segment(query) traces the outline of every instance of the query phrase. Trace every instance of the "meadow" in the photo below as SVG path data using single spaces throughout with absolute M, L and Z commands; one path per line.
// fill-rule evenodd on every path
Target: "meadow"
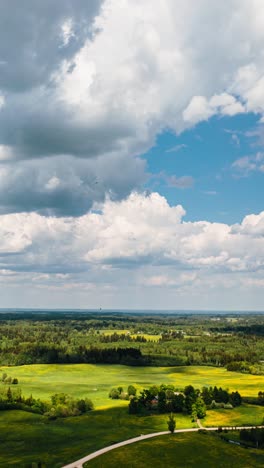
M 109 390 L 120 385 L 125 388 L 130 384 L 136 385 L 138 391 L 153 384 L 172 383 L 180 389 L 190 384 L 197 388 L 204 386 L 215 385 L 239 391 L 243 396 L 256 396 L 259 390 L 263 388 L 264 377 L 229 372 L 222 368 L 197 366 L 179 367 L 131 367 L 119 365 L 103 365 L 81 364 L 55 365 L 40 364 L 11 367 L 1 367 L 0 372 L 6 372 L 8 376 L 18 378 L 19 386 L 13 386 L 21 388 L 23 395 L 48 400 L 52 394 L 63 392 L 76 397 L 90 397 L 95 405 L 96 410 L 84 415 L 51 421 L 43 416 L 20 411 L 0 411 L 0 467 L 19 466 L 29 467 L 40 461 L 50 468 L 57 468 L 88 454 L 98 449 L 135 436 L 152 432 L 167 430 L 167 415 L 156 415 L 141 416 L 128 414 L 128 401 L 108 399 Z M 261 424 L 263 419 L 263 406 L 243 405 L 232 410 L 208 410 L 204 425 Z M 189 415 L 176 414 L 177 429 L 195 427 Z M 188 437 L 182 447 L 182 454 L 187 448 Z M 172 456 L 172 446 L 168 450 L 168 457 Z M 2 389 L 7 388 L 6 384 L 0 383 Z M 175 445 L 176 438 L 169 443 Z M 169 457 L 167 466 L 177 466 L 170 464 Z M 252 463 L 244 466 L 258 466 Z M 190 437 L 197 437 L 193 433 Z M 100 464 L 95 466 L 109 466 Z
M 63 392 L 76 397 L 88 397 L 93 401 L 96 409 L 128 404 L 121 400 L 112 400 L 107 397 L 112 387 L 122 386 L 125 390 L 129 384 L 135 385 L 138 391 L 154 384 L 158 385 L 171 383 L 180 389 L 190 384 L 197 388 L 216 385 L 225 389 L 232 391 L 238 390 L 242 396 L 255 396 L 264 386 L 264 376 L 257 376 L 231 372 L 223 368 L 200 366 L 162 367 L 132 367 L 117 365 L 70 364 L 66 365 L 60 364 L 42 364 L 11 367 L 0 367 L 0 373 L 5 372 L 9 376 L 18 378 L 20 388 L 24 396 L 31 396 L 47 401 L 52 394 Z M 1 382 L 0 386 L 5 386 Z
M 101 335 L 110 336 L 114 334 L 121 335 L 130 335 L 131 338 L 143 337 L 144 338 L 148 341 L 152 341 L 156 342 L 160 340 L 161 339 L 161 335 L 157 334 L 141 333 L 136 333 L 138 334 L 133 333 L 131 334 L 129 329 L 103 329 L 99 330 L 99 332 Z
M 31 468 L 32 463 L 44 463 L 47 468 L 59 468 L 65 464 L 78 459 L 102 447 L 142 434 L 167 430 L 167 415 L 138 416 L 128 415 L 127 408 L 118 407 L 92 412 L 86 415 L 50 421 L 43 416 L 16 410 L 8 411 L 0 411 L 0 467 L 6 468 L 7 466 Z M 189 416 L 177 415 L 177 428 L 196 427 L 196 423 L 192 423 Z
M 49 420 L 43 416 L 16 410 L 0 412 L 0 467 L 20 467 L 31 468 L 32 463 L 42 462 L 48 468 L 59 468 L 65 464 L 78 459 L 102 447 L 143 434 L 167 430 L 167 415 L 152 415 L 144 416 L 128 415 L 127 408 L 123 407 L 113 407 L 107 409 L 94 411 L 86 415 L 54 420 Z M 160 449 L 163 453 L 162 457 L 166 456 L 166 466 L 175 466 L 175 460 L 180 460 L 179 466 L 195 466 L 195 464 L 182 464 L 182 460 L 190 458 L 190 452 L 195 454 L 194 461 L 206 455 L 206 459 L 216 461 L 220 450 L 226 455 L 220 460 L 225 460 L 229 456 L 235 456 L 239 447 L 230 447 L 227 443 L 209 438 L 209 446 L 206 437 L 192 433 L 163 438 L 153 439 L 145 444 L 141 442 L 131 446 L 132 454 L 129 447 L 124 447 L 121 451 L 117 450 L 110 452 L 106 459 L 101 457 L 90 466 L 95 467 L 116 466 L 155 466 L 155 458 L 160 456 Z M 249 422 L 255 423 L 260 422 L 262 408 L 257 408 L 247 405 L 233 410 L 209 411 L 204 424 L 210 426 L 217 421 L 227 424 Z M 176 414 L 176 429 L 196 427 L 196 423 L 192 423 L 190 415 Z M 130 460 L 137 460 L 137 465 L 130 464 L 122 465 L 122 453 Z M 244 459 L 253 463 L 244 466 L 261 466 L 256 464 L 260 457 L 260 453 L 256 451 L 255 465 L 251 459 Z M 256 414 L 256 421 L 253 421 L 252 414 Z M 116 464 L 114 465 L 109 464 L 112 458 Z M 225 420 L 221 420 L 222 414 L 226 414 Z M 250 451 L 242 451 L 243 454 L 248 455 Z M 175 445 L 177 449 L 177 456 L 175 456 Z M 151 455 L 147 452 L 151 449 Z M 134 451 L 140 455 L 134 455 Z M 145 464 L 141 464 L 143 459 Z
M 86 468 L 114 468 L 117 466 L 125 466 L 131 468 L 148 468 L 157 466 L 157 460 L 163 460 L 159 466 L 163 466 L 167 468 L 184 467 L 192 468 L 196 467 L 203 468 L 215 467 L 222 468 L 252 468 L 264 466 L 264 456 L 263 451 L 258 451 L 254 449 L 246 449 L 236 446 L 224 442 L 214 435 L 210 434 L 205 435 L 197 433 L 190 434 L 186 433 L 158 437 L 154 439 L 144 441 L 114 450 L 95 459 L 85 464 Z
M 260 406 L 243 404 L 243 405 L 235 408 L 231 410 L 225 409 L 209 410 L 204 420 L 203 421 L 203 425 L 208 427 L 213 426 L 238 426 L 242 424 L 255 425 L 262 425 L 264 417 L 264 408 Z

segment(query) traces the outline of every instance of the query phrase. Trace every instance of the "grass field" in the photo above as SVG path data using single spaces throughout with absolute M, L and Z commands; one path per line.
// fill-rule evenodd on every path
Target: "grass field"
M 203 425 L 208 427 L 213 426 L 228 426 L 226 425 L 236 426 L 241 424 L 256 425 L 262 425 L 264 416 L 264 407 L 251 405 L 243 405 L 230 410 L 220 409 L 207 411 L 206 417 L 203 421 Z
M 131 333 L 130 332 L 128 329 L 101 329 L 99 333 L 108 336 L 114 334 L 114 333 L 119 335 Z M 161 337 L 161 335 L 157 335 L 144 333 L 140 333 L 138 334 L 130 334 L 131 338 L 135 338 L 138 336 L 144 337 L 147 341 L 153 341 L 158 342 Z
M 167 430 L 167 415 L 141 416 L 128 415 L 126 408 L 112 408 L 107 410 L 95 411 L 80 417 L 73 417 L 51 421 L 39 415 L 18 411 L 0 411 L 0 467 L 14 466 L 19 467 L 29 467 L 34 462 L 45 462 L 48 467 L 56 468 L 75 460 L 105 446 L 142 434 Z M 177 428 L 195 427 L 188 416 L 178 415 L 177 420 Z
M 143 367 L 131 367 L 116 365 L 95 365 L 78 364 L 74 365 L 37 365 L 1 368 L 0 372 L 6 372 L 9 376 L 18 378 L 20 387 L 25 396 L 32 394 L 36 398 L 46 399 L 54 393 L 65 392 L 77 397 L 82 396 L 90 397 L 98 409 L 84 416 L 50 421 L 42 416 L 19 411 L 0 411 L 0 467 L 12 466 L 31 467 L 31 463 L 40 461 L 46 462 L 47 466 L 56 468 L 82 457 L 95 450 L 119 441 L 145 433 L 167 430 L 167 415 L 156 415 L 140 417 L 128 414 L 127 401 L 111 400 L 107 397 L 111 387 L 122 385 L 125 389 L 130 383 L 136 385 L 139 389 L 154 384 L 173 383 L 180 388 L 190 384 L 199 387 L 206 385 L 215 385 L 234 390 L 238 389 L 244 395 L 255 395 L 264 385 L 264 377 L 231 373 L 222 368 L 202 367 L 177 367 L 173 368 Z M 257 424 L 262 422 L 263 410 L 259 407 L 246 405 L 236 409 L 211 411 L 207 413 L 204 425 L 214 425 Z M 189 416 L 177 415 L 177 428 L 187 428 L 193 425 Z
M 144 441 L 114 450 L 95 459 L 85 464 L 86 468 L 114 468 L 118 466 L 124 466 L 128 468 L 150 468 L 160 466 L 168 468 L 184 467 L 193 468 L 239 468 L 252 468 L 264 466 L 264 454 L 262 450 L 246 449 L 232 445 L 222 441 L 217 437 L 213 435 L 196 434 L 179 434 L 164 436 Z M 160 461 L 158 466 L 156 460 Z
M 31 394 L 36 398 L 47 400 L 54 393 L 64 392 L 79 397 L 87 396 L 94 402 L 96 409 L 128 404 L 121 400 L 110 400 L 108 396 L 109 390 L 120 385 L 126 388 L 130 384 L 135 385 L 139 390 L 154 384 L 172 383 L 181 389 L 190 384 L 197 388 L 204 386 L 216 385 L 233 391 L 237 390 L 244 396 L 257 396 L 257 392 L 264 389 L 264 376 L 256 376 L 229 372 L 223 368 L 206 367 L 198 366 L 176 367 L 132 367 L 117 365 L 92 365 L 86 364 L 64 365 L 56 365 L 32 365 L 13 367 L 0 367 L 0 374 L 5 371 L 9 376 L 18 378 L 23 395 L 27 396 Z
M 102 447 L 143 434 L 167 430 L 167 415 L 138 416 L 128 415 L 127 408 L 119 407 L 92 412 L 83 416 L 50 421 L 40 415 L 19 411 L 0 411 L 0 467 L 31 467 L 33 462 L 44 462 L 48 468 L 58 468 L 65 464 L 78 459 Z M 177 442 L 177 454 L 181 453 L 188 458 L 191 452 L 196 455 L 196 434 L 190 434 L 190 439 L 180 438 L 177 434 L 177 439 L 171 439 L 174 445 L 167 449 L 162 444 L 163 456 L 175 457 L 171 451 Z M 252 415 L 255 410 L 252 406 L 248 406 L 226 411 L 230 419 L 225 419 L 225 424 L 246 423 L 252 421 Z M 156 439 L 152 439 L 150 447 L 153 448 L 153 458 L 144 459 L 144 465 L 122 465 L 122 460 L 117 461 L 115 458 L 117 451 L 111 452 L 111 459 L 116 460 L 116 465 L 109 465 L 102 457 L 102 462 L 107 464 L 91 465 L 104 467 L 113 466 L 143 466 L 158 466 L 154 463 L 155 457 L 160 457 L 159 449 L 156 445 Z M 177 429 L 192 427 L 196 426 L 188 416 L 176 414 Z M 221 413 L 213 411 L 208 413 L 206 420 L 207 425 L 220 425 L 224 421 L 220 421 Z M 142 447 L 141 442 L 133 447 L 142 457 L 147 456 L 141 451 Z M 257 464 L 239 465 L 225 464 L 224 466 L 262 466 Z M 219 454 L 216 450 L 210 456 L 215 462 Z M 220 449 L 224 451 L 230 448 L 227 444 L 221 443 Z M 170 465 L 166 462 L 163 466 L 196 466 L 183 464 L 177 465 Z M 186 440 L 183 446 L 178 444 L 181 440 Z M 215 441 L 210 439 L 210 449 Z M 150 460 L 150 465 L 146 464 L 146 460 Z M 187 448 L 187 441 L 192 442 Z M 167 443 L 168 439 L 160 438 Z M 242 454 L 249 454 L 248 450 Z M 199 439 L 203 443 L 205 439 Z M 216 464 L 210 466 L 222 466 Z M 195 465 L 201 467 L 206 465 Z M 138 460 L 134 455 L 133 459 Z M 201 449 L 203 454 L 203 444 Z M 128 448 L 124 448 L 125 453 Z
M 109 336 L 115 333 L 119 335 L 126 334 L 130 333 L 129 329 L 110 329 L 106 328 L 108 329 L 103 329 L 99 330 L 99 333 L 105 335 L 105 336 Z

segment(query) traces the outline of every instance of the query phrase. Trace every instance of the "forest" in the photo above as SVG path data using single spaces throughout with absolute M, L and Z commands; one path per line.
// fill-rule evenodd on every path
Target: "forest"
M 23 312 L 15 313 L 8 312 L 0 314 L 0 365 L 13 366 L 27 364 L 78 363 L 99 363 L 154 366 L 203 365 L 226 367 L 230 371 L 264 375 L 264 352 L 264 315 L 240 314 L 242 315 L 176 314 L 161 313 L 157 315 L 114 312 L 109 313 L 95 312 L 80 313 L 60 312 Z

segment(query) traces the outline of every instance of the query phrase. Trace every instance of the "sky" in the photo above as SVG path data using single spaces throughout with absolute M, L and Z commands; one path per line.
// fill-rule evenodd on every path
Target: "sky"
M 0 3 L 0 308 L 70 308 L 206 310 L 264 310 L 264 0 L 184 0 L 44 0 L 11 0 Z

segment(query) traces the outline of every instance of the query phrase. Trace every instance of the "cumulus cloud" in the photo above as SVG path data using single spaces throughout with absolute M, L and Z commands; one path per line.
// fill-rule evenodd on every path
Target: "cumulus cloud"
M 165 198 L 156 193 L 148 195 L 133 193 L 127 199 L 119 201 L 108 200 L 98 204 L 93 210 L 82 216 L 57 218 L 33 213 L 15 213 L 0 216 L 0 288 L 3 300 L 12 305 L 12 287 L 22 297 L 26 297 L 29 302 L 21 302 L 39 305 L 39 297 L 42 296 L 42 307 L 49 306 L 52 299 L 53 306 L 81 307 L 127 307 L 128 299 L 130 307 L 208 308 L 212 307 L 239 308 L 243 297 L 243 308 L 261 308 L 264 276 L 264 212 L 246 216 L 241 223 L 232 225 L 202 221 L 184 222 L 185 211 L 181 205 L 169 206 Z
M 94 18 L 99 12 L 102 1 L 98 0 L 58 0 L 54 2 L 50 0 L 27 0 L 27 2 L 18 2 L 14 0 L 7 2 L 0 2 L 0 89 L 17 93 L 42 85 L 46 85 L 52 74 L 63 61 L 71 59 L 92 33 L 91 25 Z
M 138 158 L 124 157 L 118 154 L 112 156 L 110 165 L 107 157 L 103 156 L 86 161 L 69 156 L 41 159 L 40 161 L 32 160 L 16 162 L 16 165 L 5 163 L 0 169 L 0 214 L 12 212 L 37 211 L 42 214 L 61 216 L 78 216 L 90 210 L 94 203 L 102 202 L 107 195 L 113 200 L 119 200 L 128 196 L 131 191 L 142 185 L 145 179 L 145 164 L 143 160 Z
M 178 133 L 213 115 L 232 115 L 248 111 L 264 114 L 263 84 L 264 68 L 262 54 L 264 35 L 264 3 L 258 0 L 229 0 L 228 5 L 204 0 L 175 0 L 157 1 L 153 9 L 153 1 L 110 0 L 100 1 L 68 0 L 15 2 L 8 3 L 2 2 L 0 8 L 0 97 L 0 130 L 1 162 L 7 159 L 14 168 L 17 161 L 26 160 L 54 159 L 51 165 L 55 166 L 57 157 L 83 158 L 89 169 L 88 159 L 108 157 L 107 168 L 115 165 L 115 158 L 131 158 L 142 154 L 154 144 L 156 135 L 166 128 Z M 64 175 L 61 163 L 55 176 L 51 174 L 44 190 L 58 191 Z M 48 213 L 51 203 L 47 195 L 34 208 L 29 200 L 37 190 L 28 183 L 27 206 L 24 201 L 24 210 L 30 211 L 45 203 Z M 24 165 L 23 177 L 30 179 L 33 165 Z M 16 209 L 14 201 L 6 204 L 12 212 Z M 68 186 L 76 187 L 74 180 Z M 71 214 L 79 214 L 74 208 Z M 18 202 L 17 211 L 22 210 Z
M 134 193 L 125 200 L 119 202 L 107 201 L 95 211 L 78 218 L 59 218 L 45 217 L 35 214 L 24 214 L 2 215 L 0 224 L 1 254 L 0 268 L 8 270 L 24 269 L 30 271 L 54 272 L 67 273 L 74 271 L 85 271 L 95 266 L 117 268 L 126 268 L 139 269 L 141 265 L 150 265 L 154 267 L 173 266 L 180 270 L 205 270 L 211 274 L 215 272 L 257 271 L 263 269 L 264 263 L 264 226 L 264 212 L 246 217 L 241 224 L 230 226 L 226 224 L 204 222 L 184 222 L 185 211 L 181 205 L 170 207 L 165 199 L 156 193 L 148 195 Z
M 206 120 L 212 116 L 218 114 L 223 116 L 226 115 L 232 116 L 241 113 L 245 112 L 244 106 L 231 95 L 226 93 L 221 94 L 212 96 L 210 100 L 208 100 L 203 96 L 194 96 L 191 101 L 187 107 L 183 112 L 183 119 L 187 122 L 193 124 Z

